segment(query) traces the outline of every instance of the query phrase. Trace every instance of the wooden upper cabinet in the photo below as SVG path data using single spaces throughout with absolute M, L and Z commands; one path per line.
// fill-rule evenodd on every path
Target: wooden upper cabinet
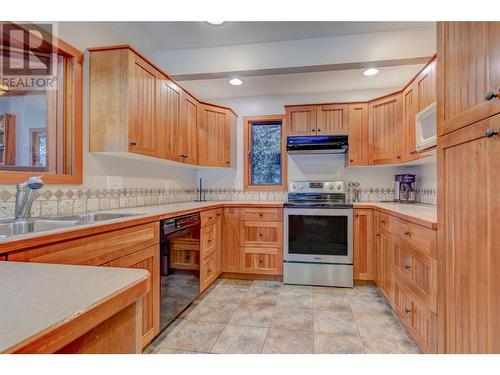
M 312 105 L 306 106 L 289 106 L 285 107 L 286 113 L 287 135 L 292 136 L 298 136 L 317 135 L 316 132 L 317 125 L 316 124 L 317 110 L 316 106 Z
M 177 146 L 180 140 L 180 128 L 182 128 L 181 119 L 181 105 L 183 98 L 182 90 L 174 83 L 164 77 L 158 84 L 159 92 L 157 115 L 158 119 L 159 136 L 157 140 L 158 144 L 159 155 L 164 158 L 177 161 L 181 161 L 181 157 L 177 154 Z
M 348 123 L 349 119 L 348 114 L 348 104 L 328 104 L 326 105 L 318 105 L 316 109 L 317 114 L 316 117 L 316 135 L 347 135 L 349 130 Z
M 236 149 L 231 146 L 236 144 L 236 116 L 230 109 L 214 105 L 202 104 L 130 46 L 118 46 L 90 49 L 90 65 L 90 95 L 89 148 L 90 152 L 114 153 L 118 154 L 130 152 L 188 164 L 219 167 L 230 167 L 236 160 Z
M 129 94 L 128 112 L 129 120 L 128 138 L 129 144 L 129 151 L 156 157 L 158 153 L 157 143 L 158 137 L 158 130 L 156 114 L 156 103 L 158 92 L 158 82 L 160 78 L 159 72 L 138 56 L 131 54 L 129 62 L 129 82 L 128 86 Z
M 414 83 L 417 94 L 417 113 L 428 107 L 430 105 L 436 102 L 436 58 L 417 76 Z
M 438 106 L 437 111 L 438 135 L 443 135 L 500 112 L 500 101 L 498 97 L 500 88 L 500 51 L 498 47 L 500 43 L 500 22 L 438 22 L 438 30 L 437 53 L 438 57 L 437 72 L 437 86 Z
M 349 138 L 348 161 L 348 165 L 353 166 L 369 165 L 369 142 L 368 119 L 368 103 L 360 103 L 358 104 L 349 104 L 348 109 Z
M 234 120 L 232 113 L 228 110 L 214 106 L 203 104 L 200 109 L 199 135 L 199 139 L 203 140 L 199 146 L 199 165 L 219 167 L 227 167 L 231 166 L 231 141 L 232 127 Z
M 402 112 L 402 93 L 397 93 L 369 103 L 369 128 L 371 151 L 371 160 L 373 164 L 380 164 L 400 162 L 402 159 L 402 141 L 403 135 Z
M 402 160 L 407 161 L 416 159 L 418 156 L 416 149 L 416 115 L 418 111 L 418 88 L 417 82 L 414 82 L 404 90 L 402 95 L 403 117 L 403 131 L 404 135 L 403 140 Z
M 181 120 L 179 128 L 179 133 L 177 147 L 177 153 L 183 162 L 191 164 L 198 164 L 198 135 L 199 113 L 199 102 L 195 99 L 185 93 L 182 100 L 181 113 Z

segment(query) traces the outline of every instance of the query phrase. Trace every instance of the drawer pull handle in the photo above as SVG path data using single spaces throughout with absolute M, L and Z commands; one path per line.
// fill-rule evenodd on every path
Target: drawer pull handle
M 385 224 L 385 220 L 383 218 L 381 221 L 382 224 Z
M 498 135 L 499 133 L 493 129 L 490 128 L 486 130 L 485 137 L 488 138 L 492 138 L 494 136 Z
M 411 266 L 409 265 L 404 265 L 404 268 L 407 270 L 411 269 Z
M 409 237 L 410 235 L 410 233 L 408 229 L 407 228 L 404 232 L 405 236 Z
M 412 309 L 405 308 L 405 313 L 408 314 L 412 312 Z
M 497 97 L 498 95 L 499 94 L 495 94 L 493 91 L 489 91 L 485 96 L 485 98 L 488 102 L 489 101 Z
M 209 215 L 208 220 L 212 220 L 213 218 L 214 217 L 210 216 Z

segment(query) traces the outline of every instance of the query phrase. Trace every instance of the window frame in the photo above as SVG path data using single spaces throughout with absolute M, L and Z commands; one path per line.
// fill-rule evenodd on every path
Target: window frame
M 51 49 L 52 53 L 61 55 L 67 58 L 66 69 L 64 78 L 69 89 L 65 94 L 63 106 L 63 128 L 68 140 L 69 144 L 58 146 L 69 150 L 64 152 L 63 157 L 71 159 L 71 173 L 63 174 L 56 171 L 48 171 L 38 172 L 35 170 L 23 171 L 24 168 L 20 167 L 12 170 L 0 170 L 0 184 L 4 184 L 19 183 L 34 175 L 42 175 L 45 184 L 83 184 L 83 68 L 84 56 L 83 52 L 60 39 L 52 35 L 52 39 L 55 43 L 51 46 L 45 46 Z M 14 22 L 4 22 L 0 22 L 0 26 Z M 48 126 L 46 131 L 50 131 Z M 41 32 L 47 32 L 40 29 Z M 34 23 L 33 27 L 37 27 Z
M 244 190 L 265 191 L 287 191 L 287 164 L 286 141 L 286 126 L 285 115 L 264 115 L 262 116 L 248 116 L 243 118 L 244 142 L 243 141 L 244 147 Z M 281 184 L 271 185 L 256 185 L 252 184 L 251 159 L 251 155 L 252 139 L 251 134 L 252 124 L 258 122 L 269 122 L 271 126 L 273 122 L 277 121 L 281 121 L 281 152 L 282 156 L 281 161 Z

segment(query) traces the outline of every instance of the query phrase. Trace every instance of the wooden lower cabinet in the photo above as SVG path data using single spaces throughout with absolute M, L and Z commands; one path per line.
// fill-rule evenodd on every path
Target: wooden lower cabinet
M 222 271 L 222 240 L 223 210 L 221 209 L 212 210 L 201 212 L 200 250 L 200 293 L 205 290 L 218 278 Z
M 160 327 L 159 305 L 160 299 L 159 290 L 160 286 L 159 279 L 159 245 L 154 245 L 112 261 L 107 264 L 111 267 L 144 269 L 150 272 L 151 276 L 150 283 L 150 290 L 142 299 L 142 347 L 144 347 L 159 333 Z
M 393 276 L 393 258 L 394 254 L 393 247 L 393 236 L 385 231 L 380 231 L 377 235 L 376 242 L 377 268 L 378 282 L 377 284 L 382 292 L 390 302 L 393 300 L 394 289 Z
M 375 271 L 375 260 L 374 237 L 374 230 L 373 209 L 354 209 L 354 216 L 354 279 L 357 280 L 373 280 Z
M 223 272 L 282 276 L 283 213 L 281 208 L 263 208 L 259 207 L 247 208 L 241 208 L 225 207 L 224 212 L 222 266 Z

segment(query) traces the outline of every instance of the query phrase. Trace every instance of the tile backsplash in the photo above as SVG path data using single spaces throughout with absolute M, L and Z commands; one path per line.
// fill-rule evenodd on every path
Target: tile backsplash
M 193 201 L 197 199 L 199 190 L 195 188 L 140 188 L 106 189 L 79 188 L 71 189 L 60 189 L 44 188 L 38 192 L 31 211 L 32 217 L 47 216 L 57 216 L 68 215 L 112 209 L 157 205 L 171 203 Z M 220 189 L 203 189 L 206 201 L 287 201 L 287 191 L 267 191 L 261 192 L 222 188 Z M 9 187 L 0 189 L 0 220 L 14 218 L 15 195 L 16 190 Z M 389 201 L 393 199 L 394 191 L 391 187 L 376 188 L 362 187 L 360 194 L 361 201 Z M 431 187 L 417 188 L 417 199 L 418 203 L 436 204 L 436 189 Z

